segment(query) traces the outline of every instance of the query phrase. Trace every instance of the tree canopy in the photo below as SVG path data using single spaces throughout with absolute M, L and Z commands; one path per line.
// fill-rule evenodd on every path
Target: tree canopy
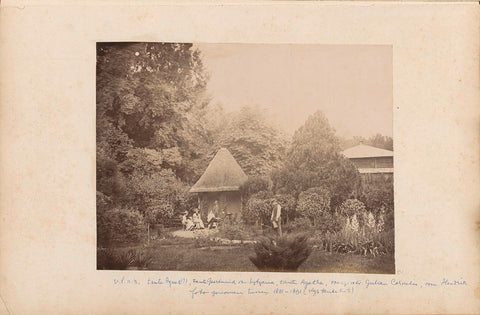
M 249 175 L 266 175 L 276 168 L 280 167 L 286 147 L 287 142 L 286 138 L 279 129 L 268 123 L 262 111 L 258 108 L 245 106 L 238 111 L 229 116 L 228 123 L 219 134 L 218 144 L 228 149 L 236 159 L 244 171 Z
M 292 142 L 287 154 L 288 158 L 285 163 L 285 167 L 275 173 L 274 177 L 277 183 L 277 189 L 282 190 L 290 191 L 298 196 L 301 192 L 313 187 L 325 187 L 329 190 L 331 198 L 331 205 L 333 209 L 349 196 L 359 181 L 359 175 L 357 170 L 353 164 L 340 153 L 339 139 L 336 137 L 334 129 L 330 125 L 323 112 L 317 111 L 307 119 L 304 125 L 299 128 L 295 133 L 293 137 Z
M 120 162 L 126 158 L 128 150 L 134 147 L 156 150 L 161 158 L 163 167 L 171 169 L 182 178 L 194 177 L 188 164 L 199 156 L 202 142 L 206 142 L 206 134 L 201 119 L 206 114 L 204 110 L 208 103 L 206 92 L 207 75 L 204 70 L 199 51 L 192 49 L 192 44 L 154 43 L 104 43 L 97 46 L 97 144 L 100 148 L 100 152 Z
M 352 147 L 361 143 L 379 148 L 393 151 L 393 139 L 388 136 L 384 136 L 378 133 L 368 138 L 363 137 L 359 136 L 356 136 L 350 139 L 342 138 L 340 140 L 340 144 L 343 150 Z

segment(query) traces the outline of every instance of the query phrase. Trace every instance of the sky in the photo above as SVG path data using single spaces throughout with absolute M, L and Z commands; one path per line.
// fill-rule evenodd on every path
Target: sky
M 208 87 L 213 103 L 221 103 L 226 111 L 234 111 L 245 105 L 258 106 L 266 110 L 267 117 L 290 135 L 303 124 L 309 116 L 318 110 L 322 110 L 339 135 L 345 137 L 361 136 L 368 137 L 377 133 L 387 136 L 392 136 L 393 129 L 392 52 L 392 47 L 384 45 L 341 45 L 257 44 L 195 44 L 200 51 L 204 65 L 210 77 Z

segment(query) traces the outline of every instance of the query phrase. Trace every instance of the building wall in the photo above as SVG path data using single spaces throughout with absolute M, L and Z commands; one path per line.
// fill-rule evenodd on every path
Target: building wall
M 358 168 L 374 168 L 375 166 L 375 159 L 373 158 L 352 158 L 351 160 L 355 165 Z
M 350 159 L 357 167 L 358 168 L 393 168 L 393 157 L 372 157 L 370 158 L 354 158 Z
M 376 159 L 375 157 L 376 168 L 393 168 L 393 157 L 377 157 Z

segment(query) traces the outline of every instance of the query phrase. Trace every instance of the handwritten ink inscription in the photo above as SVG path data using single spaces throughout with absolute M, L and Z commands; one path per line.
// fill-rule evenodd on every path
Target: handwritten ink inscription
M 468 286 L 467 281 L 462 278 L 456 279 L 449 279 L 445 278 L 435 281 L 421 281 L 413 279 L 401 279 L 393 278 L 388 280 L 372 279 L 354 280 L 356 281 L 309 279 L 303 279 L 267 280 L 259 278 L 241 279 L 230 279 L 207 277 L 209 278 L 181 278 L 161 277 L 155 278 L 151 277 L 143 278 L 123 276 L 118 278 L 113 279 L 113 286 L 140 286 L 144 285 L 152 287 L 159 287 L 168 289 L 173 288 L 183 288 L 192 299 L 207 296 L 217 297 L 231 295 L 247 295 L 251 296 L 266 295 L 320 296 L 335 295 L 344 295 L 353 294 L 359 290 L 376 290 L 390 287 L 433 290 L 438 287 L 448 287 L 450 288 Z

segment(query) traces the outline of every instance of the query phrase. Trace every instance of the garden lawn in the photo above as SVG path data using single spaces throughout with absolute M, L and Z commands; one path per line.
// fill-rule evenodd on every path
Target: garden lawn
M 150 247 L 149 251 L 153 258 L 149 270 L 209 271 L 242 271 L 253 272 L 258 271 L 248 258 L 254 254 L 253 245 L 225 246 L 211 246 L 201 247 L 197 244 L 172 245 L 162 245 L 156 244 Z M 303 272 L 348 273 L 376 273 L 391 274 L 395 273 L 394 259 L 392 255 L 373 257 L 366 257 L 361 255 L 329 253 L 319 249 L 314 249 L 311 255 L 300 267 L 298 271 Z

